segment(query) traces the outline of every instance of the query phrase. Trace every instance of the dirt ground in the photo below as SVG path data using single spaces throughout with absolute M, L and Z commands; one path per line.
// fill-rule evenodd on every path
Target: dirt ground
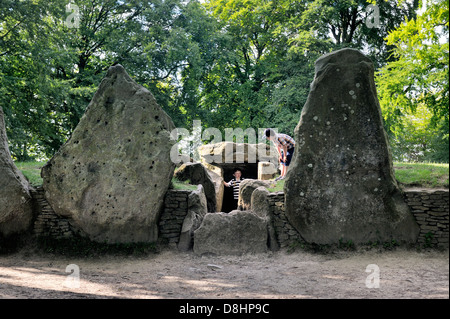
M 263 298 L 365 298 L 449 298 L 449 252 L 433 250 L 418 252 L 399 248 L 393 251 L 372 251 L 342 252 L 327 254 L 299 251 L 288 253 L 284 251 L 257 255 L 233 256 L 196 256 L 192 253 L 184 253 L 168 250 L 142 257 L 109 256 L 74 259 L 62 256 L 37 254 L 22 251 L 14 254 L 0 256 L 0 298 L 31 298 L 35 299 L 72 298 L 217 298 L 248 298 L 252 299 Z M 377 276 L 379 287 L 375 286 Z

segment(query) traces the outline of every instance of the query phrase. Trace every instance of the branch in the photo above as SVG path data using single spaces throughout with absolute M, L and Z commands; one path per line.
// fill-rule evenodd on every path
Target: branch
M 162 77 L 160 77 L 149 79 L 152 81 L 158 81 L 163 80 L 169 77 L 173 71 L 174 71 L 180 67 L 189 66 L 189 63 L 181 63 L 183 64 L 176 65 L 170 69 L 166 75 Z
M 5 37 L 13 30 L 23 22 L 23 21 L 24 20 L 20 21 L 7 32 L 2 36 L 0 37 L 0 41 L 1 40 Z

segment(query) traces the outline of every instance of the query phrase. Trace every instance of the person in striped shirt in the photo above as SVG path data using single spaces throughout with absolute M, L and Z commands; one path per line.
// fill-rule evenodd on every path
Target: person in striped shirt
M 234 206 L 233 204 L 234 209 L 237 209 L 238 205 L 239 193 L 239 189 L 241 181 L 245 179 L 242 178 L 242 174 L 241 170 L 237 169 L 236 169 L 233 174 L 234 178 L 229 182 L 228 183 L 224 182 L 224 185 L 228 187 L 233 187 L 234 199 Z
M 281 168 L 281 173 L 279 177 L 275 181 L 279 180 L 284 179 L 287 172 L 287 169 L 291 161 L 295 148 L 295 140 L 287 134 L 277 134 L 273 129 L 269 128 L 264 131 L 266 138 L 273 142 L 276 147 L 279 154 L 279 160 L 282 165 Z

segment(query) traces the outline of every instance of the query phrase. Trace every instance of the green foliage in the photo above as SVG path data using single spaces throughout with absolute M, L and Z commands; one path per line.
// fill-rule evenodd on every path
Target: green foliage
M 387 130 L 394 142 L 392 146 L 401 145 L 405 142 L 423 148 L 421 160 L 425 159 L 445 162 L 449 161 L 449 79 L 448 75 L 449 69 L 449 22 L 448 18 L 449 8 L 448 1 L 440 0 L 438 1 L 424 1 L 427 5 L 425 11 L 414 19 L 409 19 L 387 37 L 387 44 L 394 46 L 393 56 L 395 60 L 389 63 L 378 73 L 376 81 L 378 86 L 379 97 Z M 423 105 L 429 110 L 431 117 L 423 118 Z M 411 115 L 422 119 L 422 121 L 411 121 Z M 417 131 L 412 141 L 408 136 Z M 406 156 L 410 156 L 409 152 L 405 152 Z M 424 119 L 428 123 L 423 123 Z
M 5 0 L 0 3 L 0 104 L 5 112 L 8 137 L 13 158 L 22 161 L 34 159 L 44 160 L 52 156 L 67 139 L 78 123 L 107 69 L 119 62 L 136 81 L 150 90 L 164 110 L 170 115 L 177 127 L 191 128 L 194 120 L 201 120 L 203 128 L 254 128 L 275 127 L 281 132 L 293 135 L 314 76 L 314 62 L 321 55 L 343 47 L 355 47 L 371 55 L 377 69 L 383 67 L 377 78 L 383 112 L 394 149 L 399 155 L 398 160 L 406 160 L 404 154 L 412 154 L 408 160 L 448 161 L 448 69 L 448 42 L 442 43 L 440 35 L 448 35 L 448 4 L 443 1 L 430 2 L 425 13 L 416 17 L 419 1 L 400 1 L 351 0 L 339 1 L 311 0 L 212 0 L 204 1 L 160 0 L 104 1 L 76 0 L 80 15 L 79 27 L 71 27 L 65 23 L 72 13 L 66 11 L 67 0 L 29 0 L 21 1 Z M 380 14 L 379 25 L 370 28 L 365 22 L 371 17 L 367 7 L 376 3 Z M 417 117 L 418 105 L 425 105 L 430 112 L 420 130 L 412 116 Z M 425 151 L 417 150 L 422 143 L 426 139 Z
M 424 248 L 428 248 L 433 247 L 433 242 L 432 244 L 434 236 L 434 235 L 430 230 L 429 232 L 425 234 L 425 237 Z
M 392 134 L 390 138 L 393 157 L 394 161 L 411 162 L 448 162 L 448 143 L 442 140 L 441 136 L 443 128 L 435 125 L 433 121 L 433 113 L 422 103 L 417 105 L 415 111 L 405 111 L 402 117 L 401 127 L 396 127 L 396 134 Z
M 342 238 L 340 238 L 338 244 L 338 248 L 348 250 L 355 250 L 356 247 L 352 240 L 345 240 Z
M 268 187 L 269 192 L 277 192 L 284 191 L 284 185 L 285 181 L 283 178 L 282 180 L 276 181 L 271 182 L 271 184 L 269 188 Z

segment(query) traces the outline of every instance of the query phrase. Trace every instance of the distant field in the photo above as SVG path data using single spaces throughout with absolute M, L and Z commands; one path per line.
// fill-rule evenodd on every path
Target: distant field
M 21 170 L 24 175 L 29 181 L 32 186 L 37 186 L 42 185 L 43 182 L 41 176 L 40 177 L 42 167 L 45 165 L 45 162 L 17 162 L 15 163 L 19 170 Z
M 395 176 L 399 183 L 407 187 L 420 187 L 443 188 L 449 188 L 449 164 L 427 163 L 394 163 L 394 168 Z M 42 179 L 40 175 L 41 168 L 46 164 L 43 162 L 16 162 L 17 167 L 19 168 L 28 179 L 33 186 L 42 185 Z M 175 189 L 196 189 L 196 187 L 189 186 L 187 182 L 180 182 L 174 179 L 173 184 Z M 284 181 L 282 180 L 275 184 L 269 191 L 282 191 L 283 189 Z
M 402 186 L 407 187 L 443 188 L 449 188 L 449 164 L 431 163 L 396 163 L 394 165 L 394 173 L 397 180 Z M 283 191 L 284 179 L 271 185 L 268 191 L 274 192 Z
M 408 186 L 413 186 L 437 188 L 440 187 L 449 188 L 449 164 L 427 163 L 394 163 L 395 178 L 403 185 Z

